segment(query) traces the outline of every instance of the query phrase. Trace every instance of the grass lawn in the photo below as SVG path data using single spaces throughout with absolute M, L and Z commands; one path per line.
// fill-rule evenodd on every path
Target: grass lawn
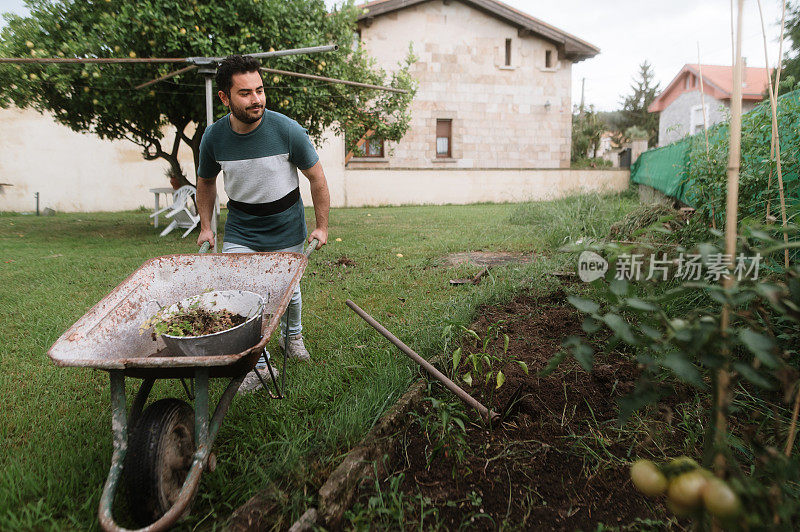
M 330 244 L 313 255 L 302 283 L 304 332 L 314 362 L 289 367 L 290 395 L 286 400 L 268 402 L 263 393 L 235 399 L 214 445 L 219 464 L 215 473 L 205 473 L 191 516 L 180 526 L 186 529 L 220 528 L 232 511 L 269 484 L 286 494 L 284 528 L 310 505 L 326 475 L 419 374 L 416 368 L 343 304 L 349 297 L 422 355 L 429 358 L 441 351 L 443 329 L 447 323 L 468 324 L 478 304 L 506 299 L 519 289 L 531 286 L 545 289 L 559 282 L 547 273 L 574 267 L 574 257 L 556 252 L 561 243 L 584 236 L 606 235 L 611 224 L 637 205 L 633 195 L 581 196 L 550 202 L 519 204 L 336 209 L 331 212 Z M 0 391 L 4 410 L 0 423 L 0 529 L 97 529 L 96 510 L 112 454 L 108 375 L 104 371 L 57 367 L 46 357 L 47 348 L 73 323 L 147 259 L 159 255 L 196 252 L 195 235 L 181 239 L 178 230 L 162 239 L 149 224 L 146 211 L 118 213 L 59 214 L 51 218 L 0 214 Z M 473 275 L 477 266 L 444 267 L 441 258 L 450 253 L 478 250 L 534 253 L 530 264 L 496 267 L 480 285 L 451 287 L 447 280 Z M 177 381 L 158 381 L 151 399 L 186 396 Z M 212 407 L 226 384 L 219 380 L 212 382 Z M 336 261 L 345 256 L 355 262 L 354 267 L 341 267 Z M 124 510 L 116 511 L 120 521 L 127 525 Z M 309 225 L 313 228 L 313 211 L 307 210 Z M 129 403 L 136 389 L 130 379 Z

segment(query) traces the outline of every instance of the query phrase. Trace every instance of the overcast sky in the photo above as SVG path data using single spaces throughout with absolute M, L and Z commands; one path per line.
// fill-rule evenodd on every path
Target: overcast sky
M 557 2 L 538 0 L 505 0 L 508 4 L 599 47 L 602 52 L 594 58 L 575 64 L 573 68 L 573 103 L 580 100 L 581 79 L 585 78 L 586 104 L 593 104 L 600 110 L 614 110 L 618 108 L 621 95 L 630 93 L 629 87 L 641 61 L 647 60 L 653 67 L 657 81 L 665 88 L 685 63 L 697 63 L 699 41 L 701 62 L 705 64 L 731 65 L 730 0 L 615 0 L 607 3 L 594 0 L 561 0 Z M 748 66 L 765 66 L 764 49 L 757 0 L 744 0 L 742 55 L 746 57 Z M 761 0 L 764 17 L 770 63 L 774 66 L 777 62 L 782 4 L 781 0 Z
M 595 0 L 561 0 L 557 2 L 541 0 L 504 0 L 510 5 L 599 47 L 602 52 L 594 58 L 575 64 L 573 68 L 573 103 L 580 101 L 581 81 L 585 77 L 585 101 L 600 110 L 618 109 L 621 96 L 630 92 L 629 88 L 641 62 L 647 60 L 652 64 L 657 80 L 664 89 L 685 63 L 697 63 L 697 46 L 699 41 L 701 62 L 705 64 L 729 65 L 731 61 L 730 0 L 617 0 L 602 2 Z M 747 58 L 748 66 L 765 66 L 764 51 L 757 0 L 745 0 L 743 55 Z M 769 60 L 773 67 L 777 62 L 780 28 L 781 0 L 761 0 L 768 40 Z M 0 12 L 26 13 L 23 0 L 0 0 Z M 325 0 L 330 6 L 336 0 Z

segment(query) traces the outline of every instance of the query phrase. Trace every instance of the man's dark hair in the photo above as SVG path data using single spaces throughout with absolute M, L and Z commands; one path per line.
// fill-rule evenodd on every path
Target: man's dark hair
M 224 92 L 229 98 L 232 85 L 232 78 L 234 74 L 246 73 L 257 71 L 261 67 L 260 63 L 257 59 L 250 56 L 234 55 L 229 55 L 218 66 L 215 80 L 218 90 Z

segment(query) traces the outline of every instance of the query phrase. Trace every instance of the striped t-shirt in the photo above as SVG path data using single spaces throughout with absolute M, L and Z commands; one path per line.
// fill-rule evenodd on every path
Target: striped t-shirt
M 229 114 L 215 122 L 205 131 L 201 140 L 198 175 L 202 178 L 215 178 L 222 169 L 225 189 L 228 199 L 228 215 L 225 227 L 225 241 L 243 245 L 258 251 L 272 251 L 293 246 L 303 242 L 307 235 L 303 206 L 300 195 L 297 168 L 307 169 L 315 165 L 319 158 L 307 135 L 307 131 L 295 121 L 282 114 L 266 110 L 257 129 L 245 134 L 238 134 L 230 127 Z

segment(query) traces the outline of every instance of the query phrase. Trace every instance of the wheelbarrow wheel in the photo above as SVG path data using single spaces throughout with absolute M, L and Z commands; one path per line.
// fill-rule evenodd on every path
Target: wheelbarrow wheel
M 152 523 L 166 513 L 176 500 L 190 468 L 195 447 L 194 442 L 194 416 L 192 408 L 186 402 L 173 398 L 156 401 L 145 410 L 129 438 L 129 444 L 124 467 L 129 506 L 132 516 L 142 526 Z

